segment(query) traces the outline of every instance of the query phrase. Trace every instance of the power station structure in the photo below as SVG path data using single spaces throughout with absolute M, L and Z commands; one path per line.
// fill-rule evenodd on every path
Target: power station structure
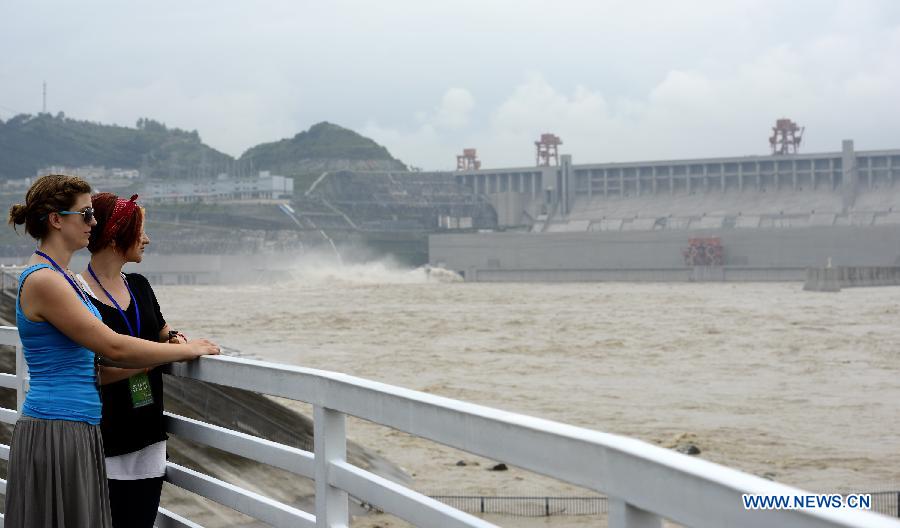
M 497 216 L 496 229 L 467 233 L 435 234 L 429 237 L 429 263 L 462 272 L 470 281 L 626 280 L 802 280 L 808 267 L 824 266 L 828 261 L 837 266 L 900 266 L 900 149 L 856 151 L 852 140 L 844 140 L 839 151 L 800 154 L 804 128 L 785 118 L 776 121 L 770 141 L 773 154 L 714 158 L 574 164 L 571 155 L 559 154 L 557 166 L 553 140 L 536 142 L 538 166 L 480 170 L 463 170 L 448 174 L 460 186 L 491 203 Z
M 804 280 L 808 267 L 835 266 L 873 267 L 900 266 L 900 150 L 856 150 L 852 140 L 844 140 L 839 149 L 820 153 L 797 152 L 804 129 L 786 118 L 775 124 L 777 152 L 749 156 L 576 164 L 570 154 L 558 153 L 559 137 L 544 133 L 536 144 L 538 165 L 482 169 L 475 148 L 463 150 L 456 171 L 403 173 L 341 171 L 327 176 L 298 208 L 300 220 L 335 234 L 423 233 L 427 240 L 427 258 L 430 265 L 462 272 L 468 281 L 591 281 L 595 280 L 728 281 Z

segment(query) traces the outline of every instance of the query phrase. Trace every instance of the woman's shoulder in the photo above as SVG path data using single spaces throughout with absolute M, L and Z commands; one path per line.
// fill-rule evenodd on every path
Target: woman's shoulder
M 21 271 L 19 275 L 20 280 L 25 277 L 29 276 L 30 274 L 34 273 L 43 269 L 49 269 L 53 271 L 49 264 L 43 263 L 35 263 L 28 266 Z
M 125 277 L 129 285 L 133 287 L 139 287 L 148 290 L 153 290 L 147 278 L 141 274 L 137 273 L 124 273 Z
M 124 273 L 125 277 L 129 282 L 149 284 L 148 279 L 143 275 L 139 273 Z
M 48 283 L 55 284 L 60 281 L 65 281 L 62 275 L 57 272 L 47 264 L 40 263 L 31 265 L 24 269 L 19 276 L 19 283 L 22 284 L 26 278 L 29 278 L 29 284 L 44 284 Z
M 25 269 L 20 275 L 19 280 L 20 293 L 27 290 L 29 296 L 32 295 L 48 299 L 52 299 L 63 294 L 63 290 L 67 290 L 71 287 L 67 282 L 65 277 L 48 266 L 42 268 L 39 264 Z

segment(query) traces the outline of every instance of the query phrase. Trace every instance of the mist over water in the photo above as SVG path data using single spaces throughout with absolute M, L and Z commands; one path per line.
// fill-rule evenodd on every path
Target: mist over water
M 413 269 L 401 266 L 391 259 L 383 259 L 365 262 L 353 262 L 341 263 L 324 255 L 314 255 L 299 259 L 288 268 L 289 280 L 297 285 L 308 284 L 321 284 L 334 283 L 366 285 L 423 284 L 435 282 L 461 282 L 462 278 L 454 272 L 439 268 L 421 267 Z
M 900 288 L 852 288 L 836 294 L 806 293 L 799 284 L 680 283 L 502 284 L 436 281 L 425 272 L 377 262 L 346 266 L 297 265 L 290 279 L 280 283 L 215 286 L 160 286 L 156 289 L 167 320 L 197 337 L 209 337 L 268 360 L 325 369 L 670 446 L 687 438 L 701 449 L 700 457 L 814 491 L 862 491 L 897 487 L 900 474 L 893 463 L 900 435 L 900 362 L 896 361 L 900 334 Z M 578 489 L 516 470 L 501 475 L 478 466 L 456 467 L 459 459 L 478 459 L 428 442 L 352 420 L 348 434 L 416 474 L 416 485 L 423 490 L 494 495 L 579 494 Z

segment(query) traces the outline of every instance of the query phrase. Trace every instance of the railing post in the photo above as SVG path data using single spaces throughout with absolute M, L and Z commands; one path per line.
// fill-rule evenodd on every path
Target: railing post
M 330 485 L 328 479 L 329 467 L 331 463 L 346 461 L 346 445 L 345 416 L 339 412 L 319 406 L 315 406 L 314 411 L 315 486 L 316 528 L 344 528 L 349 526 L 349 517 L 348 496 L 346 492 Z
M 654 514 L 635 507 L 617 498 L 609 497 L 608 502 L 609 509 L 608 528 L 662 528 L 662 522 L 660 518 Z

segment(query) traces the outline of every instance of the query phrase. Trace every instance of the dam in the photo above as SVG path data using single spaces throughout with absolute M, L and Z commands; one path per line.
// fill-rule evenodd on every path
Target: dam
M 900 150 L 856 151 L 852 140 L 845 140 L 839 152 L 621 163 L 574 164 L 570 156 L 562 155 L 559 166 L 466 170 L 452 174 L 460 185 L 489 200 L 497 212 L 497 228 L 489 232 L 432 234 L 429 238 L 429 264 L 459 271 L 470 281 L 564 281 L 609 280 L 694 281 L 717 280 L 760 281 L 804 280 L 806 267 L 824 267 L 828 259 L 840 266 L 897 266 L 900 260 Z M 691 252 L 708 247 L 718 261 L 697 261 Z

